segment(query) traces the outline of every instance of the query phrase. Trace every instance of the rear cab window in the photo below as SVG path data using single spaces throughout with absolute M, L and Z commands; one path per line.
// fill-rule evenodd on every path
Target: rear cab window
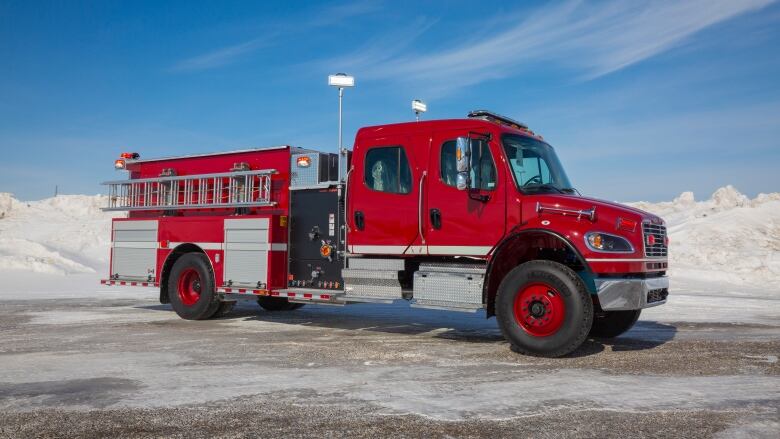
M 370 189 L 381 192 L 400 194 L 407 194 L 411 192 L 412 181 L 409 163 L 404 148 L 400 146 L 388 146 L 386 147 L 375 147 L 367 150 L 366 154 L 364 172 L 364 183 Z

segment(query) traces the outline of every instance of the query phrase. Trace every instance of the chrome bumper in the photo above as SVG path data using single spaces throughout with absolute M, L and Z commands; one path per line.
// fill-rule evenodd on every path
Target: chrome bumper
M 634 278 L 594 278 L 598 297 L 601 308 L 606 311 L 629 310 L 636 310 L 656 306 L 666 303 L 666 298 L 668 294 L 669 280 L 667 276 L 642 279 Z

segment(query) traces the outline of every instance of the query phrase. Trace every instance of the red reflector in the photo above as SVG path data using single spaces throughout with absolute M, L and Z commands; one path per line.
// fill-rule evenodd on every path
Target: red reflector
M 647 236 L 647 244 L 648 246 L 652 246 L 656 244 L 656 239 L 654 235 L 651 234 Z
M 632 232 L 636 229 L 637 223 L 636 221 L 627 219 L 620 217 L 622 218 L 618 218 L 617 227 L 619 230 L 623 230 Z
M 164 241 L 160 241 L 160 247 L 163 248 L 168 248 L 169 244 L 169 241 L 167 240 L 162 240 Z
M 308 293 L 304 293 L 303 296 L 305 298 L 311 299 L 312 298 L 312 294 Z
M 328 300 L 330 299 L 330 295 L 322 295 L 321 294 L 320 299 L 324 300 Z

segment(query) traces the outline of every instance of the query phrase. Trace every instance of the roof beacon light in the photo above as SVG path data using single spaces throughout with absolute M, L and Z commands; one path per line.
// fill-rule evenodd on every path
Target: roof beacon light
M 138 153 L 132 152 L 124 152 L 120 154 L 120 158 L 126 159 L 130 159 L 134 160 L 140 158 L 140 156 Z
M 125 160 L 123 159 L 117 159 L 114 164 L 115 170 L 124 170 L 125 168 Z

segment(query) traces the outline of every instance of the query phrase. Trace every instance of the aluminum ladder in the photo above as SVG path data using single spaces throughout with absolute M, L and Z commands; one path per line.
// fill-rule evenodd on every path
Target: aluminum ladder
M 271 175 L 275 174 L 276 170 L 251 170 L 220 173 L 179 176 L 167 176 L 104 182 L 108 187 L 108 206 L 101 210 L 108 211 L 173 210 L 184 209 L 229 208 L 269 206 L 277 204 L 271 200 Z

